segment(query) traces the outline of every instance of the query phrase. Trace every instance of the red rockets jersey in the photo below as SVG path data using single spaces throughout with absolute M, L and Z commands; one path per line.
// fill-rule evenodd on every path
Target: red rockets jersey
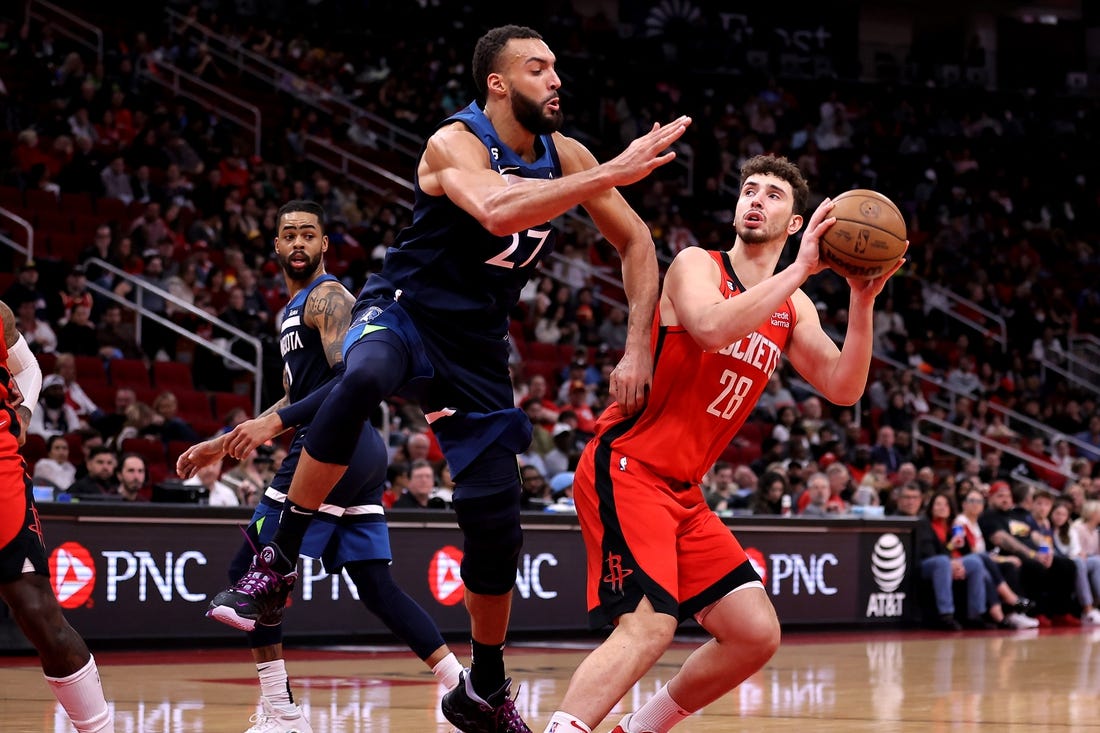
M 753 410 L 790 339 L 797 318 L 793 304 L 789 298 L 761 326 L 738 341 L 712 353 L 705 353 L 683 326 L 661 326 L 658 305 L 653 331 L 654 374 L 649 398 L 643 411 L 635 417 L 625 418 L 617 402 L 607 407 L 597 425 L 597 438 L 610 441 L 614 452 L 641 462 L 671 482 L 698 483 L 734 437 Z M 725 252 L 710 252 L 724 274 L 720 288 L 727 300 L 744 291 Z

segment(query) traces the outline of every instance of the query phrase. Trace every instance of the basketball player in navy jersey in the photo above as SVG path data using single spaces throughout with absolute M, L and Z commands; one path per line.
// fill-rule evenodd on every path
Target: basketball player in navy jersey
M 581 204 L 620 255 L 630 312 L 626 353 L 610 377 L 611 394 L 629 411 L 643 405 L 652 372 L 648 343 L 657 290 L 656 258 L 650 231 L 617 191 L 675 158 L 668 148 L 691 123 L 685 116 L 640 137 L 615 159 L 600 165 L 583 145 L 558 133 L 562 120 L 555 57 L 536 31 L 509 25 L 487 32 L 476 45 L 472 68 L 481 99 L 445 120 L 428 140 L 416 169 L 413 224 L 401 233 L 386 256 L 381 273 L 371 277 L 358 298 L 345 345 L 346 371 L 314 418 L 275 538 L 256 556 L 255 571 L 267 579 L 263 584 L 237 585 L 221 596 L 221 603 L 268 615 L 285 603 L 302 538 L 320 504 L 348 466 L 364 415 L 371 414 L 382 400 L 398 393 L 420 403 L 439 441 L 455 480 L 453 507 L 465 538 L 462 566 L 466 606 L 471 617 L 472 665 L 455 689 L 443 697 L 443 714 L 465 733 L 529 731 L 510 698 L 503 653 L 522 538 L 519 513 L 520 483 L 516 456 L 528 447 L 532 428 L 523 411 L 515 408 L 507 364 L 508 315 L 522 288 L 554 247 L 555 233 L 550 220 Z M 229 454 L 240 457 L 255 447 L 260 434 L 239 432 L 228 439 Z M 279 430 L 278 418 L 269 415 L 272 430 Z
M 278 414 L 284 426 L 299 425 L 288 454 L 257 507 L 247 531 L 249 536 L 229 567 L 230 580 L 250 583 L 249 564 L 255 548 L 272 538 L 304 441 L 311 428 L 300 416 L 308 400 L 321 401 L 332 387 L 337 372 L 342 368 L 342 345 L 355 299 L 334 276 L 325 273 L 324 256 L 328 246 L 322 206 L 310 201 L 290 201 L 278 210 L 275 252 L 290 294 L 281 323 L 281 341 L 286 395 L 263 414 Z M 301 553 L 322 560 L 329 574 L 345 569 L 359 591 L 361 602 L 422 659 L 447 689 L 456 684 L 462 668 L 428 614 L 393 581 L 389 568 L 391 554 L 382 503 L 387 453 L 379 433 L 367 423 L 358 436 L 349 470 L 340 479 L 306 533 Z M 310 732 L 310 723 L 292 697 L 282 652 L 281 607 L 267 616 L 247 615 L 241 608 L 213 603 L 209 615 L 247 632 L 262 687 L 261 709 L 248 733 Z M 202 467 L 222 460 L 225 454 L 225 434 L 194 446 L 180 456 L 176 467 L 180 477 L 189 478 Z
M 43 673 L 50 688 L 78 733 L 111 733 L 115 730 L 112 709 L 105 700 L 97 665 L 85 642 L 67 621 L 52 587 L 42 528 L 34 501 L 31 481 L 18 448 L 23 444 L 33 409 L 37 403 L 42 381 L 41 369 L 22 334 L 18 331 L 15 316 L 7 304 L 0 302 L 0 598 L 8 607 L 15 622 L 39 655 Z M 13 729 L 24 721 L 5 719 L 2 728 Z

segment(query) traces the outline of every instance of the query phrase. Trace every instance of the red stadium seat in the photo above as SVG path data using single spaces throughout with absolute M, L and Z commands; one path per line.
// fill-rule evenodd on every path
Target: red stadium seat
M 117 359 L 110 362 L 110 382 L 116 386 L 128 386 L 136 389 L 152 387 L 149 370 L 144 361 L 140 359 Z

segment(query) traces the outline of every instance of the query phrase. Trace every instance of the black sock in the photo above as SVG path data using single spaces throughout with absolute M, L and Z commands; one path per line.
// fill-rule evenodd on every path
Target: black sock
M 273 568 L 279 572 L 288 572 L 296 565 L 304 535 L 317 511 L 303 508 L 287 499 L 280 517 L 279 525 L 271 542 L 283 553 L 290 565 L 288 568 L 277 567 Z
M 488 645 L 471 640 L 471 665 L 470 672 L 471 684 L 477 694 L 487 702 L 489 697 L 503 687 L 505 681 L 503 656 L 504 644 Z

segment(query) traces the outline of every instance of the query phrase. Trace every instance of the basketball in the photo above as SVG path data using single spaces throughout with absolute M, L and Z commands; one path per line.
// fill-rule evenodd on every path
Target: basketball
M 906 251 L 906 224 L 902 213 L 890 199 L 872 190 L 858 189 L 848 191 L 836 197 L 831 214 L 836 220 L 819 241 L 820 260 L 844 278 L 872 279 L 889 271 Z

